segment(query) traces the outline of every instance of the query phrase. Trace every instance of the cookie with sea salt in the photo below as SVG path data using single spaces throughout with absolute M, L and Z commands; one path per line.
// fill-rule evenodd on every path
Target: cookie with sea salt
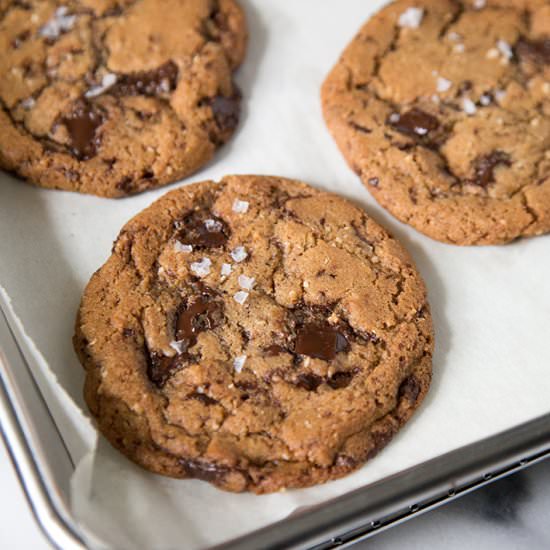
M 232 74 L 243 58 L 246 44 L 246 27 L 243 13 L 234 0 L 86 0 L 63 2 L 48 0 L 14 1 L 1 2 L 0 11 L 0 129 L 0 166 L 41 187 L 69 190 L 109 197 L 120 197 L 173 182 L 195 171 L 212 158 L 216 149 L 228 140 L 236 128 L 239 116 L 240 93 L 232 81 Z
M 397 218 L 429 236 L 445 242 L 463 245 L 503 243 L 522 236 L 539 235 L 550 231 L 550 6 L 547 0 L 398 0 L 380 11 L 362 27 L 327 78 L 322 89 L 322 102 L 326 122 L 344 156 L 378 202 Z
M 202 182 L 170 192 L 124 226 L 107 261 L 93 276 L 84 293 L 76 325 L 75 348 L 86 371 L 85 398 L 103 434 L 128 457 L 149 470 L 174 477 L 203 479 L 227 490 L 263 493 L 324 482 L 351 472 L 373 457 L 411 416 L 427 392 L 431 377 L 432 323 L 424 285 L 407 252 L 362 210 L 341 198 L 296 181 L 262 176 L 228 176 L 218 183 Z

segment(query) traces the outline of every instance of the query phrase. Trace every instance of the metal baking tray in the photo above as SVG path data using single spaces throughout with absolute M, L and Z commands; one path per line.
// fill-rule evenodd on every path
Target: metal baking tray
M 550 457 L 550 413 L 507 431 L 441 456 L 332 500 L 292 515 L 288 518 L 234 540 L 215 547 L 221 550 L 251 550 L 275 548 L 327 550 L 333 548 L 344 548 L 444 504 L 487 484 Z M 18 341 L 0 304 L 0 423 L 2 435 L 36 520 L 44 533 L 54 546 L 66 550 L 86 548 L 70 510 L 68 485 L 74 467 L 62 437 L 25 359 L 22 342 Z

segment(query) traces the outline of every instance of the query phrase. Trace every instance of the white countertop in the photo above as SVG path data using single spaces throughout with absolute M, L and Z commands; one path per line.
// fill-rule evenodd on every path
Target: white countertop
M 423 550 L 427 548 L 457 550 L 468 547 L 472 550 L 498 548 L 502 550 L 548 550 L 550 546 L 550 464 L 549 460 L 460 499 L 449 505 L 382 533 L 366 542 L 355 547 L 359 550 Z M 0 443 L 0 548 L 8 550 L 51 550 L 51 547 L 35 522 L 4 446 Z

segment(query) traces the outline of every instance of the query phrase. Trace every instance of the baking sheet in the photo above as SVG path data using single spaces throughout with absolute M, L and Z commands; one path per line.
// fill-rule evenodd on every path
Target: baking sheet
M 70 440 L 69 449 L 77 468 L 72 481 L 72 507 L 88 543 L 94 547 L 160 549 L 178 547 L 199 548 L 218 543 L 285 517 L 299 509 L 333 497 L 538 416 L 550 411 L 550 341 L 547 322 L 550 317 L 550 236 L 520 241 L 504 247 L 460 248 L 433 242 L 403 225 L 380 209 L 345 163 L 323 124 L 318 93 L 322 80 L 363 20 L 385 2 L 306 0 L 280 2 L 276 0 L 240 0 L 248 15 L 251 36 L 248 56 L 237 78 L 245 99 L 241 127 L 232 141 L 220 151 L 214 162 L 186 182 L 220 178 L 227 173 L 273 174 L 300 179 L 353 199 L 393 233 L 408 247 L 427 283 L 436 331 L 433 386 L 423 406 L 387 449 L 357 473 L 324 486 L 266 496 L 225 494 L 203 482 L 170 480 L 144 472 L 116 453 L 100 437 L 98 444 L 85 416 L 82 396 L 83 373 L 72 350 L 73 323 L 82 290 L 92 273 L 105 261 L 119 229 L 131 217 L 169 189 L 164 189 L 118 201 L 32 188 L 7 175 L 0 174 L 0 282 L 29 340 L 31 364 L 64 435 Z

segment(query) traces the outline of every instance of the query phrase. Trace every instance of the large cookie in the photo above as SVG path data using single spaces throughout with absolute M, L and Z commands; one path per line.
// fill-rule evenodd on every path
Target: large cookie
M 322 100 L 326 122 L 345 157 L 379 203 L 398 218 L 435 239 L 456 244 L 482 244 L 503 243 L 521 236 L 537 235 L 550 231 L 550 3 L 546 0 L 400 0 L 389 5 L 366 23 L 345 51 L 323 85 Z
M 41 0 L 17 1 L 0 2 L 0 165 L 39 186 L 116 197 L 138 192 L 177 180 L 195 171 L 212 157 L 217 147 L 229 139 L 238 122 L 240 94 L 232 82 L 232 73 L 245 55 L 246 29 L 243 13 L 233 0 L 85 0 L 66 2 Z
M 87 372 L 85 399 L 107 439 L 131 459 L 152 471 L 171 476 L 201 478 L 228 490 L 264 492 L 319 483 L 349 473 L 378 452 L 412 414 L 426 394 L 431 378 L 432 324 L 423 283 L 406 251 L 360 209 L 339 197 L 291 180 L 257 176 L 229 176 L 219 183 L 203 182 L 170 192 L 128 223 L 121 231 L 109 260 L 92 278 L 84 294 L 76 326 L 75 347 Z

